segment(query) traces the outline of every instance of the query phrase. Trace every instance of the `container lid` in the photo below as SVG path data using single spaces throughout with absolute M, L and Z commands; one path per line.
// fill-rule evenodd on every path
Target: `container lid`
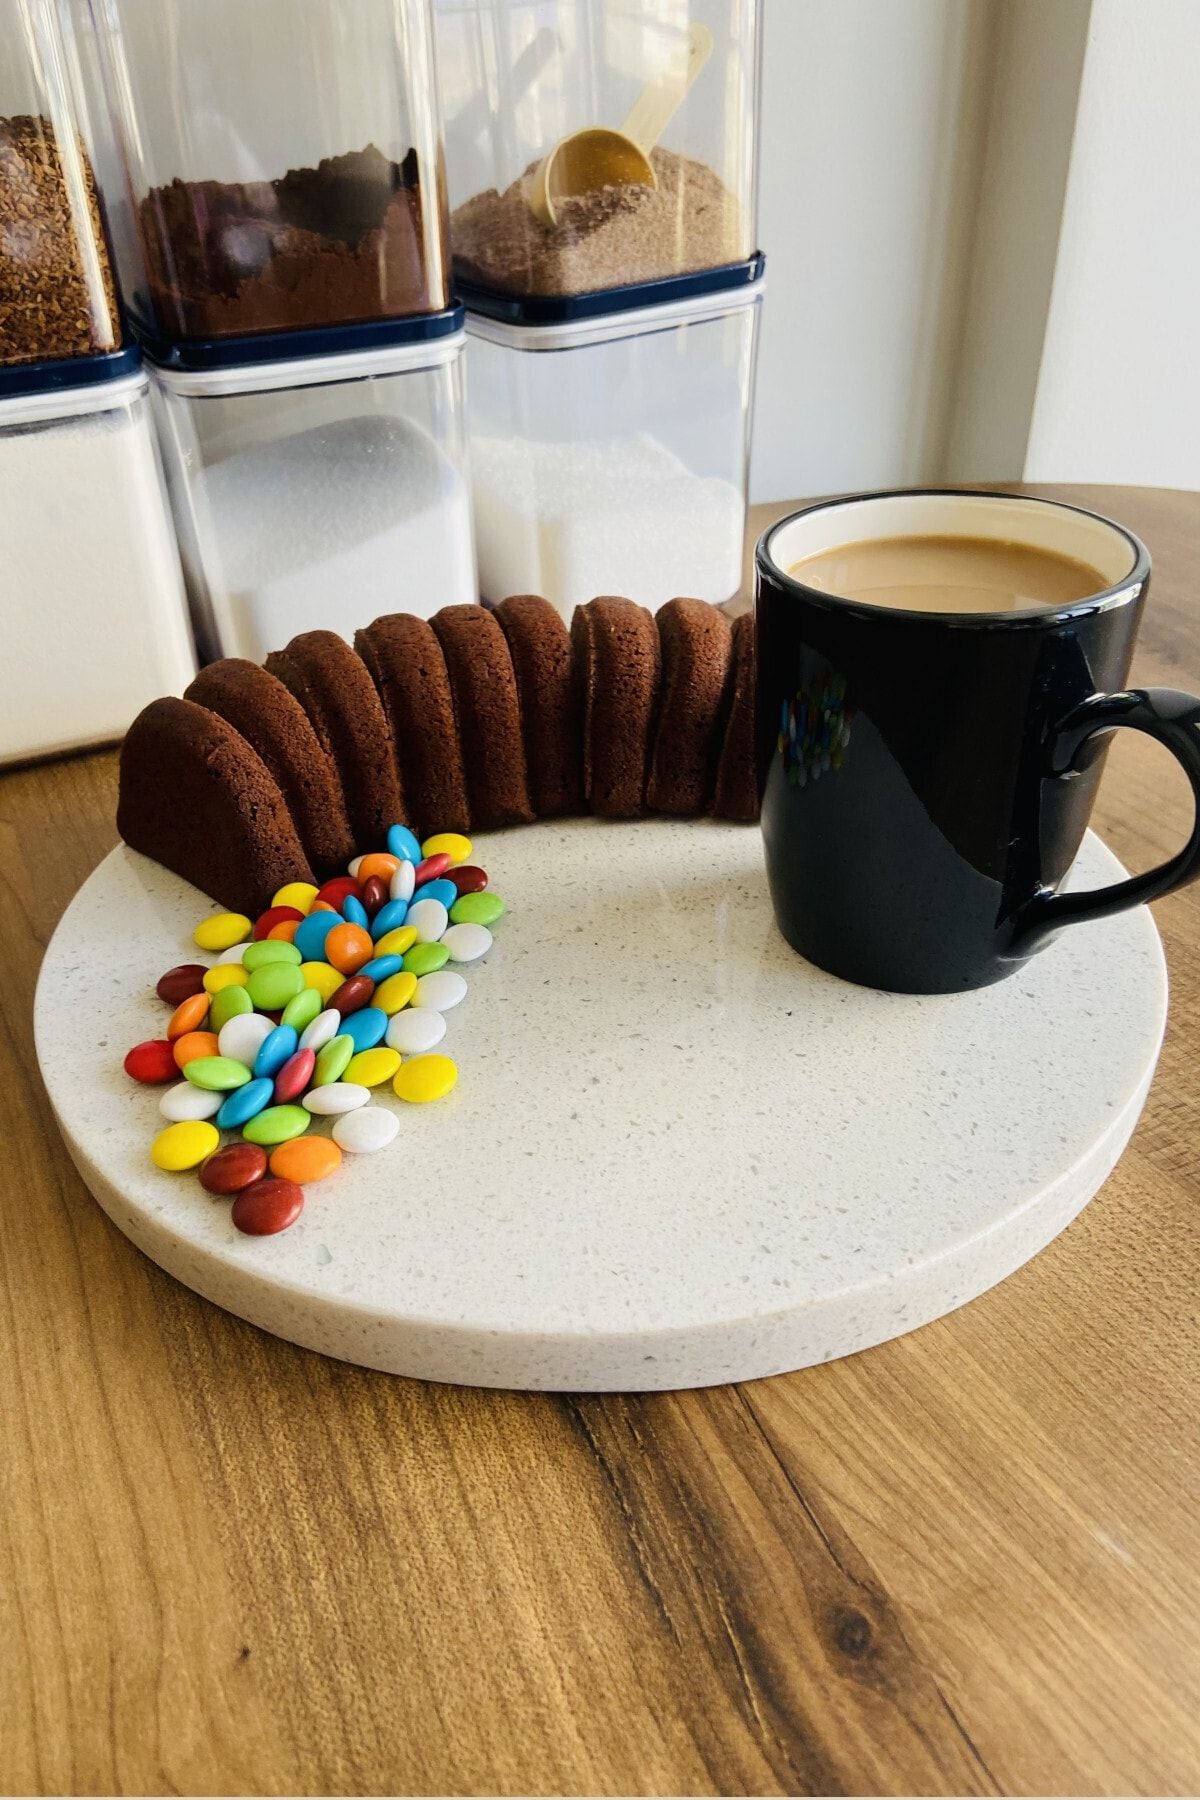
M 369 321 L 355 324 L 202 339 L 167 339 L 156 336 L 135 312 L 130 321 L 150 361 L 160 370 L 207 372 L 243 370 L 253 365 L 294 363 L 310 358 L 324 358 L 376 350 L 396 350 L 410 345 L 420 350 L 462 330 L 464 308 L 456 303 L 441 311 L 395 319 Z
M 147 387 L 147 380 L 137 345 L 130 345 L 120 351 L 34 364 L 0 367 L 0 428 L 42 422 L 100 412 L 121 404 Z
M 178 362 L 161 364 L 147 355 L 147 364 L 160 388 L 179 396 L 205 398 L 329 384 L 434 368 L 454 361 L 461 353 L 465 339 L 461 306 L 431 317 L 449 321 L 436 334 L 415 337 L 403 329 L 414 321 L 396 322 L 391 331 L 395 341 L 378 342 L 378 326 L 370 326 L 371 340 L 346 347 L 347 331 L 338 328 L 319 333 L 290 333 L 273 336 L 276 360 L 225 363 L 207 367 Z M 297 354 L 296 337 L 325 339 L 323 350 Z
M 514 326 L 554 326 L 644 309 L 751 286 L 759 280 L 766 264 L 762 253 L 758 252 L 746 261 L 643 282 L 567 296 L 522 296 L 509 294 L 456 278 L 455 293 L 473 317 L 483 317 Z
M 562 350 L 672 329 L 677 325 L 718 319 L 751 307 L 761 299 L 766 287 L 764 258 L 757 257 L 755 280 L 716 290 L 711 289 L 622 311 L 596 314 L 556 324 L 515 323 L 468 312 L 467 335 L 529 352 Z M 649 287 L 669 287 L 675 283 L 645 284 Z

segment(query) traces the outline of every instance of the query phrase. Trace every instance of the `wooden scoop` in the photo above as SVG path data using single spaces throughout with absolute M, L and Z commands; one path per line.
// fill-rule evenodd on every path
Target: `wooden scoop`
M 665 68 L 647 84 L 619 130 L 598 127 L 586 128 L 561 139 L 537 167 L 525 191 L 531 211 L 545 226 L 557 225 L 556 203 L 610 186 L 641 185 L 655 190 L 657 181 L 649 154 L 686 95 L 714 47 L 712 35 L 704 25 L 694 21 L 687 33 L 685 63 Z

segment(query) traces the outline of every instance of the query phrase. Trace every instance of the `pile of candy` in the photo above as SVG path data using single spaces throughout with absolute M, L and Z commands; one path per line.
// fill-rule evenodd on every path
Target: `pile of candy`
M 304 1206 L 303 1185 L 335 1172 L 344 1152 L 369 1153 L 386 1147 L 400 1130 L 397 1114 L 372 1103 L 372 1090 L 390 1082 L 400 1100 L 432 1102 L 449 1092 L 458 1078 L 454 1061 L 433 1051 L 447 1030 L 444 1016 L 466 996 L 467 983 L 454 967 L 483 958 L 493 943 L 491 927 L 505 910 L 482 869 L 469 863 L 472 843 L 459 833 L 438 834 L 420 843 L 406 826 L 391 827 L 386 851 L 355 858 L 346 875 L 317 886 L 297 881 L 284 886 L 258 920 L 226 912 L 203 920 L 193 935 L 200 949 L 219 955 L 215 964 L 187 963 L 171 969 L 157 982 L 157 996 L 174 1008 L 164 1036 L 131 1048 L 123 1065 L 133 1079 L 148 1084 L 175 1083 L 161 1096 L 160 1111 L 169 1122 L 152 1143 L 151 1158 L 164 1171 L 198 1170 L 200 1184 L 210 1193 L 233 1198 L 233 1224 L 246 1234 L 269 1235 L 292 1225 Z M 332 1120 L 331 1136 L 307 1135 L 318 1117 Z M 221 1145 L 221 1132 L 237 1130 L 241 1139 Z

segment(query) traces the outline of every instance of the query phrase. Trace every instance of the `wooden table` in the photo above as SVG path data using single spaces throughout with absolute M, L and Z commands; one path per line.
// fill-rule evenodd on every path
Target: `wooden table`
M 739 1388 L 643 1397 L 541 1397 L 433 1388 L 332 1363 L 261 1334 L 182 1289 L 135 1252 L 88 1197 L 61 1148 L 33 1062 L 30 1015 L 39 958 L 61 908 L 113 839 L 115 757 L 109 752 L 9 774 L 1 780 L 3 1235 L 0 1239 L 0 1784 L 7 1792 L 359 1793 L 1188 1792 L 1200 1785 L 1200 1333 L 1200 1080 L 1200 886 L 1156 907 L 1175 988 L 1166 1047 L 1144 1119 L 1119 1169 L 1079 1221 L 1030 1267 L 944 1322 L 845 1362 Z M 1199 496 L 1149 490 L 1059 489 L 1128 521 L 1153 547 L 1157 571 L 1135 677 L 1184 687 L 1200 682 Z M 1183 841 L 1190 803 L 1164 751 L 1125 732 L 1109 764 L 1097 824 L 1126 862 L 1142 868 Z M 115 1054 L 121 1023 L 80 1018 L 80 1056 Z M 455 1165 L 444 1176 L 468 1187 L 479 1171 Z

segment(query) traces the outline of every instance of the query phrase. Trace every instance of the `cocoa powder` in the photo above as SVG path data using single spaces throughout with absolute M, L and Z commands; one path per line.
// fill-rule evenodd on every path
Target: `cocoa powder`
M 241 184 L 175 180 L 146 194 L 138 213 L 155 328 L 168 337 L 209 337 L 359 322 L 437 309 L 446 304 L 446 269 L 442 263 L 427 268 L 422 191 L 415 149 L 397 164 L 370 144 L 366 149 L 323 160 L 316 168 L 293 169 L 273 181 Z
M 467 199 L 451 216 L 454 273 L 462 279 L 488 288 L 525 295 L 571 295 L 656 279 L 740 261 L 754 248 L 745 244 L 741 208 L 712 168 L 659 147 L 650 152 L 658 186 L 623 185 L 603 188 L 577 198 L 556 202 L 557 224 L 546 226 L 531 212 L 526 195 L 536 162 L 502 193 L 492 188 Z
M 84 220 L 73 217 L 68 187 L 52 122 L 35 114 L 0 118 L 0 363 L 14 364 L 88 355 L 112 349 L 120 340 L 115 294 L 93 174 L 84 146 L 79 142 L 88 212 Z M 90 234 L 96 245 L 102 291 L 97 295 L 87 278 L 77 232 Z

